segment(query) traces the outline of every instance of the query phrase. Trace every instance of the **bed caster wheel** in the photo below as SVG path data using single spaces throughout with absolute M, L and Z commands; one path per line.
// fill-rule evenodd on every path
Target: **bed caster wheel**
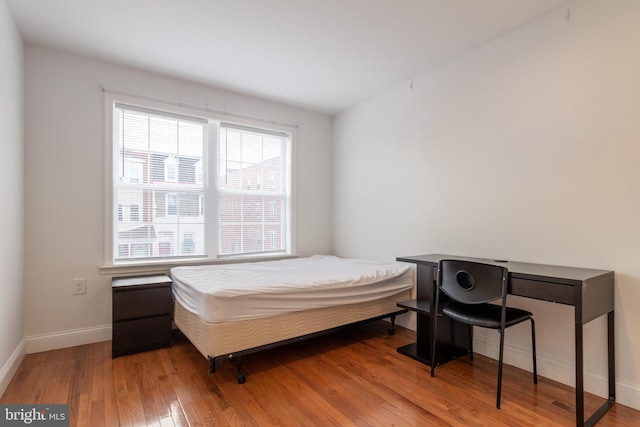
M 237 382 L 240 384 L 244 384 L 246 381 L 246 377 L 244 373 L 238 373 L 237 376 Z
M 388 330 L 388 335 L 390 335 L 391 336 L 396 334 L 396 332 L 395 328 L 392 328 Z

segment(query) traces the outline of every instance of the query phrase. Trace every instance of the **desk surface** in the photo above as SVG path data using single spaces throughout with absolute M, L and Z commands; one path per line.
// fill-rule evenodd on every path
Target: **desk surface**
M 397 261 L 412 263 L 419 265 L 437 267 L 439 261 L 443 259 L 455 259 L 486 263 L 504 266 L 509 270 L 509 293 L 515 295 L 570 305 L 576 307 L 575 317 L 577 322 L 584 324 L 604 314 L 614 310 L 614 271 L 539 264 L 466 257 L 440 254 L 428 254 L 415 256 L 397 257 Z
M 580 286 L 591 281 L 613 276 L 613 271 L 540 264 L 512 261 L 496 260 L 448 255 L 438 254 L 398 257 L 397 261 L 437 266 L 438 262 L 443 259 L 453 259 L 473 261 L 504 266 L 508 268 L 511 278 L 517 278 L 542 281 L 569 285 Z

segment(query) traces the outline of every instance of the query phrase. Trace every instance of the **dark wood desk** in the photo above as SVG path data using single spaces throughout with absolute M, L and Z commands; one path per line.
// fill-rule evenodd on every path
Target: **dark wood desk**
M 435 284 L 438 262 L 442 259 L 459 259 L 500 265 L 509 268 L 509 294 L 543 300 L 573 306 L 575 314 L 576 426 L 593 426 L 615 402 L 615 353 L 614 330 L 614 271 L 589 269 L 465 257 L 437 254 L 415 256 L 398 257 L 397 261 L 417 264 L 417 299 L 398 303 L 400 307 L 417 312 L 417 342 L 397 349 L 399 352 L 422 362 L 431 365 L 429 345 L 434 332 L 434 322 L 430 314 L 435 295 Z M 584 404 L 583 325 L 605 314 L 607 315 L 608 344 L 608 383 L 609 395 L 607 401 L 585 421 Z M 468 335 L 467 327 L 442 316 L 438 321 L 437 351 L 435 363 L 441 364 L 465 354 Z

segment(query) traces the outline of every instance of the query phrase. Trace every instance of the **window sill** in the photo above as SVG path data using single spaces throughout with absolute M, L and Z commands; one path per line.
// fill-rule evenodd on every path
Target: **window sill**
M 271 261 L 285 259 L 297 258 L 300 255 L 290 254 L 280 254 L 266 255 L 262 254 L 219 258 L 207 258 L 187 259 L 167 261 L 151 261 L 138 263 L 134 262 L 128 263 L 122 263 L 111 265 L 104 265 L 100 267 L 100 275 L 123 276 L 128 275 L 167 274 L 171 268 L 181 266 L 213 265 L 218 264 L 227 264 L 249 262 Z

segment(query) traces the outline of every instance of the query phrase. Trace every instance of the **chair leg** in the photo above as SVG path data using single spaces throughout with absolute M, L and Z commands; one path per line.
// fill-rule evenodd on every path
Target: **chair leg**
M 530 318 L 531 322 L 532 342 L 532 346 L 533 368 L 533 374 L 534 384 L 538 384 L 537 369 L 536 344 L 535 335 L 535 323 L 533 318 Z
M 500 410 L 501 394 L 502 377 L 503 367 L 503 360 L 504 338 L 504 331 L 499 329 L 500 334 L 500 338 L 499 361 L 498 379 L 497 390 L 497 394 L 496 407 Z
M 473 342 L 473 334 L 474 330 L 473 325 L 469 325 L 469 332 L 468 330 L 469 338 L 469 347 L 470 359 L 472 362 L 474 357 Z

